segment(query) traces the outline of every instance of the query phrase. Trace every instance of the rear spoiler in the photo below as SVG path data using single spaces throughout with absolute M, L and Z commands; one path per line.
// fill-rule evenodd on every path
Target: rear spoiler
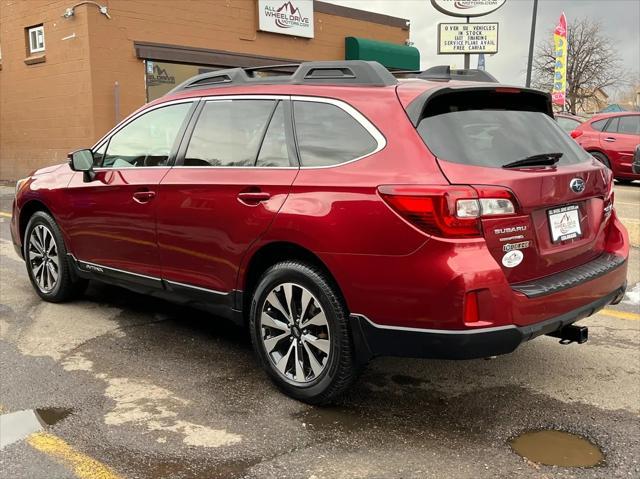
M 440 88 L 429 89 L 410 102 L 405 111 L 415 128 L 424 116 L 431 116 L 452 111 L 458 111 L 476 109 L 508 109 L 513 110 L 542 112 L 554 119 L 551 94 L 535 89 L 489 84 L 485 84 L 454 86 L 444 86 Z M 455 110 L 450 107 L 456 106 Z

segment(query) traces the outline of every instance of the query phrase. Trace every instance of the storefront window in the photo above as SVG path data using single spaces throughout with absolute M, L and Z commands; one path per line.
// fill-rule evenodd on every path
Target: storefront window
M 162 96 L 178 85 L 190 78 L 196 75 L 212 71 L 216 69 L 208 66 L 191 65 L 162 62 L 157 62 L 149 60 L 145 61 L 146 73 L 147 101 L 152 101 Z

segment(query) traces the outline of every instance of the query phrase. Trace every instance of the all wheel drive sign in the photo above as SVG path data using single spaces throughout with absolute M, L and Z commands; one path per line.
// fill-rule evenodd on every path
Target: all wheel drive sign
M 263 31 L 295 36 L 310 38 L 314 38 L 314 13 L 313 0 L 259 0 L 258 4 L 259 12 L 259 29 Z

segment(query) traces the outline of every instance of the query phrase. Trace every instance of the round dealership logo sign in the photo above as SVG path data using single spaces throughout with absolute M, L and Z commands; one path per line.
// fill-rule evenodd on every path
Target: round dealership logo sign
M 473 17 L 486 15 L 496 10 L 505 4 L 506 0 L 431 0 L 432 5 L 441 12 L 451 16 L 464 17 Z
M 519 250 L 514 250 L 505 254 L 502 259 L 502 264 L 508 268 L 512 268 L 519 265 L 522 261 L 524 257 L 524 253 Z

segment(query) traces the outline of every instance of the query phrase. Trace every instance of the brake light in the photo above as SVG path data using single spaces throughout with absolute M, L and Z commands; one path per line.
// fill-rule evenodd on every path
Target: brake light
M 498 93 L 521 93 L 521 89 L 517 88 L 503 87 L 499 87 L 494 90 Z
M 570 132 L 570 136 L 575 139 L 583 135 L 585 133 L 581 130 L 574 130 Z
M 608 220 L 612 213 L 614 209 L 614 193 L 612 190 L 607 198 L 605 199 L 603 207 L 604 217 L 605 221 Z
M 480 219 L 484 217 L 516 214 L 516 204 L 514 196 L 508 189 L 495 187 L 443 186 L 383 185 L 378 188 L 380 195 L 389 206 L 404 219 L 424 232 L 436 236 L 450 238 L 465 238 L 480 237 L 482 233 Z

